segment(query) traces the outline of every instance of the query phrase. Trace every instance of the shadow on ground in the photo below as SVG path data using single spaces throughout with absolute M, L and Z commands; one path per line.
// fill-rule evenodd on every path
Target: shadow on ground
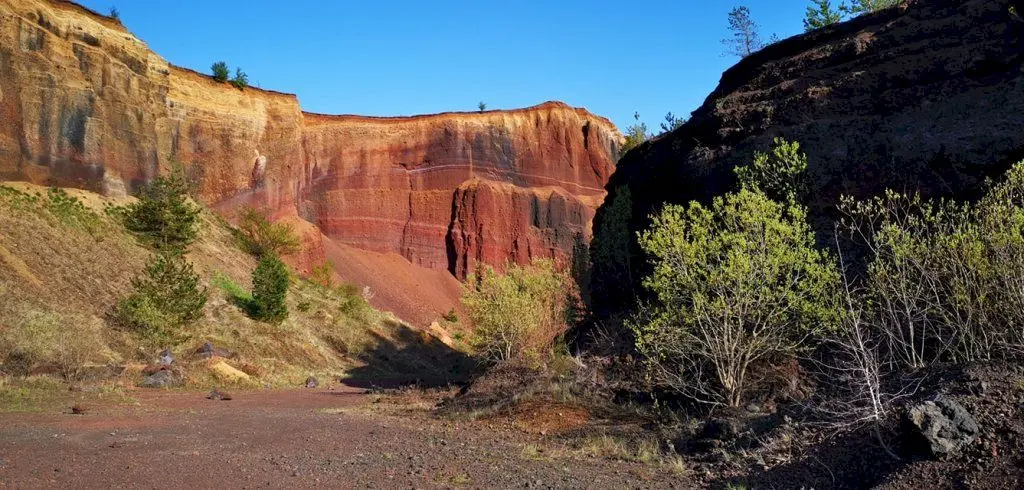
M 389 338 L 374 333 L 374 346 L 356 357 L 366 363 L 365 366 L 349 370 L 341 381 L 348 385 L 361 388 L 373 389 L 378 388 L 387 389 L 413 385 L 423 388 L 433 388 L 464 384 L 469 381 L 476 365 L 472 358 L 466 354 L 447 345 L 433 336 L 396 322 L 390 325 L 394 331 Z

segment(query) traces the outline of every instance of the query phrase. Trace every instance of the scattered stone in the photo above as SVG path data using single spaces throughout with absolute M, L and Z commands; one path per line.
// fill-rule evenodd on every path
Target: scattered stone
M 211 359 L 215 357 L 221 357 L 226 358 L 231 357 L 231 353 L 223 349 L 216 348 L 212 343 L 207 341 L 200 348 L 195 351 L 194 356 L 199 359 Z
M 212 400 L 227 401 L 232 400 L 232 396 L 229 393 L 220 391 L 214 388 L 207 397 L 208 399 Z
M 177 379 L 171 371 L 167 370 L 160 370 L 144 378 L 139 384 L 140 387 L 149 388 L 165 388 L 173 386 L 177 384 Z
M 86 412 L 86 408 L 78 404 L 74 405 L 70 408 L 70 413 L 74 415 L 84 415 Z
M 911 407 L 907 417 L 914 433 L 924 440 L 933 457 L 941 459 L 956 454 L 979 437 L 981 430 L 976 420 L 962 405 L 950 397 L 941 396 L 934 401 L 928 401 Z
M 305 381 L 305 387 L 308 388 L 317 388 L 319 384 L 319 382 L 317 378 L 313 376 L 309 376 Z
M 174 362 L 174 358 L 170 349 L 164 349 L 159 355 L 158 364 L 165 366 L 169 366 Z

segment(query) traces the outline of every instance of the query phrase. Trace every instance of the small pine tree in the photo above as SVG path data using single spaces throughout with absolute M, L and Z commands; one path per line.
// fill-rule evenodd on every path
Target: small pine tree
M 141 193 L 139 201 L 125 207 L 123 211 L 123 221 L 127 229 L 135 234 L 155 249 L 167 251 L 181 251 L 194 241 L 197 234 L 200 209 L 191 203 L 188 197 L 188 183 L 180 166 L 175 166 L 169 175 L 155 178 Z
M 110 8 L 108 16 L 112 19 L 117 21 L 120 22 L 120 14 L 118 9 L 114 6 L 110 7 Z
M 897 6 L 901 0 L 853 0 L 851 4 L 844 4 L 840 6 L 840 10 L 849 15 L 859 15 Z
M 764 42 L 761 38 L 759 32 L 759 28 L 752 18 L 749 7 L 744 6 L 733 8 L 728 15 L 729 30 L 732 32 L 732 37 L 721 41 L 726 47 L 725 54 L 737 56 L 743 58 L 759 50 L 765 46 Z
M 236 73 L 234 77 L 231 81 L 231 84 L 238 89 L 243 90 L 249 86 L 249 82 L 247 74 L 240 69 L 241 68 L 236 68 Z
M 267 255 L 262 258 L 252 275 L 253 287 L 253 313 L 256 319 L 272 323 L 281 323 L 288 315 L 287 307 L 285 302 L 290 281 L 289 273 L 286 266 L 277 256 Z
M 211 66 L 212 71 L 214 80 L 218 82 L 223 83 L 228 81 L 230 72 L 228 67 L 226 63 L 222 61 L 218 61 Z
M 661 127 L 662 133 L 670 132 L 682 126 L 686 122 L 685 118 L 675 116 L 672 112 L 668 112 L 665 117 L 665 121 L 661 123 Z
M 484 102 L 482 101 L 478 103 L 478 108 L 479 112 L 484 112 L 487 108 L 487 104 Z
M 833 7 L 830 0 L 811 0 L 812 5 L 807 7 L 806 15 L 804 21 L 804 25 L 805 31 L 810 31 L 840 22 L 842 19 L 842 14 L 840 10 Z
M 180 338 L 180 329 L 200 318 L 207 299 L 207 289 L 199 285 L 199 278 L 194 271 L 191 264 L 178 253 L 159 253 L 143 274 L 131 281 L 135 292 L 118 302 L 115 308 L 116 316 L 126 325 L 138 331 L 159 345 L 174 343 Z

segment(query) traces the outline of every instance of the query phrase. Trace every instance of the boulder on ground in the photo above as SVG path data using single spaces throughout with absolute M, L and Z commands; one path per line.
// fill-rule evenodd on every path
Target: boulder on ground
M 951 397 L 941 396 L 934 401 L 926 401 L 910 408 L 907 417 L 913 434 L 925 442 L 932 456 L 936 458 L 943 458 L 957 454 L 965 447 L 977 439 L 981 431 L 977 422 L 971 414 L 959 403 Z
M 318 387 L 319 383 L 318 379 L 313 376 L 311 376 L 306 379 L 305 383 L 305 387 L 308 388 L 314 388 Z
M 223 358 L 231 357 L 231 353 L 223 349 L 216 348 L 211 342 L 205 342 L 201 347 L 194 352 L 194 357 L 201 359 L 211 359 L 215 357 L 225 357 Z
M 178 384 L 178 378 L 169 370 L 160 370 L 147 376 L 137 385 L 146 388 L 166 388 L 174 386 Z

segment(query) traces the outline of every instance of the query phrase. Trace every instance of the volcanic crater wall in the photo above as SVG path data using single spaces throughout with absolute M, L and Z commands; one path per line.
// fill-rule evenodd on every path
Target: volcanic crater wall
M 554 101 L 528 109 L 391 118 L 304 114 L 295 96 L 252 88 L 241 91 L 194 72 L 170 65 L 114 20 L 62 0 L 6 0 L 0 4 L 0 180 L 21 180 L 85 188 L 110 194 L 128 194 L 175 162 L 183 164 L 201 199 L 229 217 L 241 205 L 266 206 L 280 216 L 297 215 L 313 223 L 330 239 L 366 250 L 398 253 L 416 264 L 462 276 L 480 261 L 500 267 L 508 260 L 521 262 L 540 257 L 567 260 L 580 240 L 589 240 L 594 211 L 603 199 L 618 150 L 619 133 L 610 121 Z
M 972 197 L 983 185 L 984 179 L 1002 174 L 1011 164 L 1024 158 L 1024 22 L 1020 0 L 918 0 L 778 42 L 742 60 L 723 74 L 720 84 L 684 126 L 628 152 L 620 163 L 607 189 L 630 188 L 633 204 L 630 231 L 646 229 L 649 216 L 664 203 L 703 200 L 734 188 L 733 167 L 751 161 L 754 151 L 769 149 L 775 136 L 799 142 L 809 157 L 810 211 L 820 237 L 828 235 L 840 196 L 869 197 L 889 188 L 932 196 Z M 595 277 L 596 283 L 618 281 L 615 277 Z M 594 227 L 600 230 L 604 213 L 600 210 Z

